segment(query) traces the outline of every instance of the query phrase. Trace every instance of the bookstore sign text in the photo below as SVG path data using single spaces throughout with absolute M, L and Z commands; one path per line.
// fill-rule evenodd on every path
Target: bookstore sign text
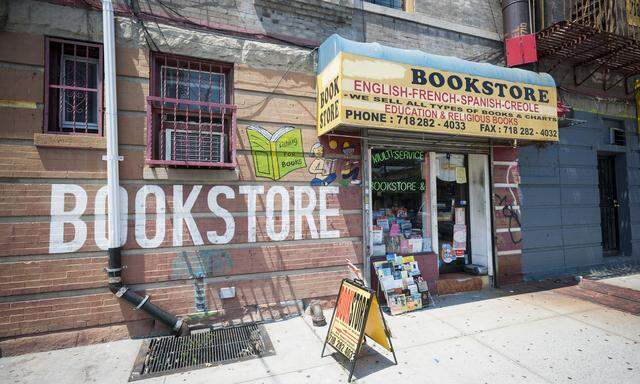
M 467 74 L 405 64 L 341 52 L 333 60 L 317 77 L 318 99 L 318 136 L 329 132 L 341 125 L 458 135 L 513 139 L 558 141 L 557 96 L 555 87 L 513 82 Z
M 339 209 L 326 207 L 330 197 L 339 193 L 338 186 L 294 186 L 291 190 L 282 186 L 242 185 L 233 187 L 222 185 L 207 186 L 199 185 L 188 186 L 178 185 L 168 186 L 172 196 L 168 196 L 167 189 L 157 185 L 142 185 L 132 197 L 134 207 L 128 210 L 129 196 L 125 189 L 120 187 L 120 199 L 122 208 L 120 245 L 125 245 L 128 238 L 142 248 L 157 248 L 163 246 L 183 246 L 188 241 L 194 245 L 231 243 L 239 233 L 239 226 L 244 228 L 242 235 L 249 244 L 259 241 L 258 234 L 263 234 L 267 241 L 299 240 L 304 238 L 319 239 L 340 237 L 340 232 L 328 224 L 329 219 L 339 216 Z M 75 252 L 87 245 L 94 245 L 101 249 L 108 249 L 107 220 L 107 186 L 102 187 L 94 194 L 89 194 L 82 186 L 73 184 L 53 184 L 51 193 L 49 253 Z M 242 199 L 247 212 L 233 212 L 227 208 L 234 199 Z M 263 202 L 265 211 L 258 212 L 258 201 Z M 195 213 L 194 206 L 199 206 L 200 212 Z M 167 212 L 167 207 L 172 207 L 171 212 Z

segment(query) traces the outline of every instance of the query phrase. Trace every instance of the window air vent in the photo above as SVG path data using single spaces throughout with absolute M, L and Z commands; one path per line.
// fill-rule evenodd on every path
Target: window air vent
M 626 141 L 625 132 L 623 129 L 617 128 L 610 128 L 610 143 L 611 145 L 624 146 L 626 145 Z

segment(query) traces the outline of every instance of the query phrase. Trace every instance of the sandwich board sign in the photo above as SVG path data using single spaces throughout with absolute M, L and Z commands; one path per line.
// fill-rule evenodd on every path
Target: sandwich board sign
M 321 355 L 323 357 L 327 343 L 346 358 L 351 364 L 348 382 L 350 382 L 354 371 L 357 358 L 366 336 L 388 350 L 393 354 L 395 364 L 398 364 L 390 338 L 390 335 L 374 291 L 366 288 L 361 280 L 342 279 L 335 308 Z

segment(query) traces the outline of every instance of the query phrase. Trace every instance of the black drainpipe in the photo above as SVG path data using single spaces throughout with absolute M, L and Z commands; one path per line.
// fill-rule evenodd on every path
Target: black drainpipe
M 122 269 L 121 252 L 121 247 L 108 249 L 108 267 L 106 270 L 108 274 L 109 290 L 119 298 L 126 300 L 137 309 L 141 309 L 170 328 L 176 336 L 184 336 L 189 334 L 190 330 L 188 324 L 181 319 L 167 312 L 151 303 L 148 295 L 142 297 L 123 284 L 121 276 Z

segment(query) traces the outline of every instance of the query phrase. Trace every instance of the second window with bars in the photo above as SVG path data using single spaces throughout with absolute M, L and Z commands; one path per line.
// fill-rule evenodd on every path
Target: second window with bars
M 152 62 L 152 95 L 148 97 L 147 113 L 149 126 L 147 163 L 154 165 L 198 167 L 222 167 L 229 168 L 235 166 L 235 107 L 232 102 L 232 94 L 230 85 L 232 81 L 232 64 L 215 62 L 163 54 L 154 54 Z

